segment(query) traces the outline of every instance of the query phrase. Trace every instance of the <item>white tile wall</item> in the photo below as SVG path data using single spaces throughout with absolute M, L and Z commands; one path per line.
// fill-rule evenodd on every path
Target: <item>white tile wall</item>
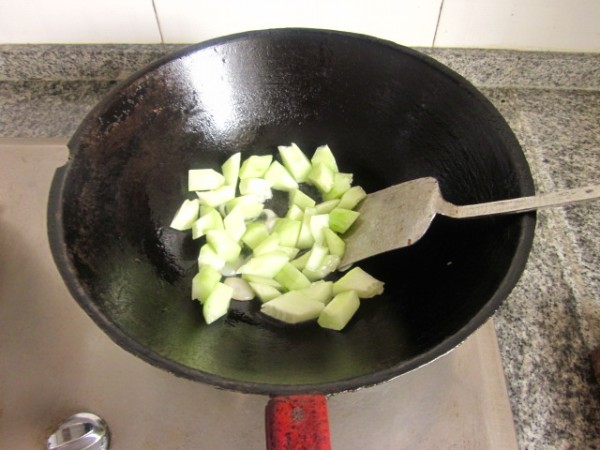
M 435 45 L 443 47 L 465 47 L 510 48 L 533 50 L 600 51 L 600 0 L 444 0 Z
M 152 0 L 0 0 L 0 43 L 159 43 L 161 40 L 153 7 Z
M 195 42 L 225 34 L 247 30 L 280 27 L 301 27 L 326 28 L 368 34 L 387 39 L 411 46 L 432 46 L 441 4 L 441 0 L 272 0 L 225 0 L 206 2 L 200 2 L 193 0 L 155 0 L 157 10 L 164 39 L 167 43 Z
M 369 34 L 412 46 L 501 48 L 533 50 L 552 50 L 600 52 L 600 0 L 15 0 L 0 0 L 0 43 L 159 43 L 191 43 L 222 35 L 254 29 L 295 26 L 334 29 Z

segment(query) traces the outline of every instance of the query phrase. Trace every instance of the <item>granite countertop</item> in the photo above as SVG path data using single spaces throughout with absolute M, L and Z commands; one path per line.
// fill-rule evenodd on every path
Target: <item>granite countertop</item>
M 593 375 L 590 354 L 600 343 L 600 202 L 539 212 L 534 246 L 524 274 L 514 290 L 495 315 L 495 322 L 519 444 L 522 449 L 555 448 L 600 448 L 600 387 Z M 579 54 L 456 49 L 418 49 L 447 65 L 470 80 L 493 102 L 506 118 L 522 145 L 533 174 L 537 191 L 542 192 L 600 183 L 600 54 Z M 119 80 L 150 62 L 180 47 L 176 45 L 58 45 L 24 46 L 0 45 L 0 138 L 66 138 L 72 134 L 83 117 Z

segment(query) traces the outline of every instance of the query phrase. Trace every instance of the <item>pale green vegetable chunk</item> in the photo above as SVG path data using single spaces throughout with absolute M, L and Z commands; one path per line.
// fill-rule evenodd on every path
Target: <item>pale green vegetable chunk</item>
M 290 208 L 295 205 L 299 207 L 299 208 L 303 210 L 310 207 L 314 207 L 316 205 L 316 201 L 310 197 L 310 196 L 303 192 L 299 189 L 295 189 L 289 192 L 289 204 Z
M 299 289 L 298 292 L 305 296 L 305 297 L 309 299 L 314 300 L 321 302 L 325 304 L 329 303 L 333 296 L 333 282 L 322 280 L 314 282 L 309 286 L 305 288 Z
M 329 228 L 323 228 L 323 234 L 329 250 L 329 253 L 339 256 L 341 259 L 344 256 L 346 247 L 345 241 Z
M 280 297 L 281 293 L 276 287 L 266 284 L 257 283 L 249 282 L 250 285 L 253 290 L 262 303 L 265 303 L 275 298 Z
M 243 195 L 233 199 L 226 203 L 226 210 L 228 213 L 232 211 L 237 207 L 239 207 L 243 213 L 244 219 L 250 221 L 254 220 L 259 217 L 262 212 L 264 208 L 264 203 L 257 196 L 251 195 Z
M 316 208 L 305 208 L 304 215 L 302 220 L 302 224 L 296 245 L 300 249 L 310 249 L 315 241 L 314 237 L 313 237 L 310 225 L 311 219 L 316 213 Z
M 304 214 L 303 210 L 298 206 L 296 205 L 291 205 L 287 212 L 285 216 L 285 218 L 293 220 L 302 221 Z
M 323 228 L 330 228 L 330 219 L 329 214 L 314 214 L 310 219 L 310 230 L 315 242 L 318 244 L 323 244 L 325 239 L 323 233 Z
M 335 158 L 331 150 L 328 145 L 324 145 L 317 147 L 311 159 L 312 166 L 322 163 L 329 167 L 331 171 L 335 173 L 339 172 L 337 163 Z
M 216 285 L 221 279 L 221 273 L 208 265 L 204 265 L 199 268 L 199 272 L 192 279 L 192 300 L 198 300 L 202 303 L 204 303 Z
M 338 255 L 328 254 L 323 260 L 322 265 L 315 270 L 302 269 L 302 272 L 309 280 L 314 281 L 322 280 L 323 279 L 338 268 L 341 259 Z
M 277 250 L 282 252 L 286 254 L 287 255 L 289 260 L 295 259 L 300 250 L 298 248 L 279 245 L 277 248 Z
M 224 226 L 222 217 L 217 210 L 211 207 L 203 207 L 203 212 L 198 220 L 195 221 L 192 226 L 192 235 L 193 239 L 197 239 L 205 235 L 208 231 L 213 230 L 223 230 Z
M 220 271 L 225 265 L 225 261 L 222 257 L 217 254 L 210 244 L 204 244 L 200 249 L 198 260 L 198 264 L 201 268 L 204 265 L 208 265 L 215 269 L 216 271 Z
M 273 157 L 272 155 L 252 155 L 243 162 L 239 171 L 239 177 L 241 180 L 249 178 L 260 178 L 264 176 L 267 170 L 271 164 Z
M 273 233 L 261 242 L 254 248 L 253 253 L 256 256 L 263 254 L 271 253 L 279 248 L 280 244 L 280 239 L 278 233 Z
M 291 291 L 269 301 L 265 303 L 261 306 L 261 312 L 280 321 L 291 324 L 299 323 L 316 319 L 324 308 L 324 304 L 318 301 L 305 298 L 305 296 L 295 291 Z
M 238 273 L 270 278 L 274 278 L 289 260 L 289 257 L 284 252 L 278 251 L 274 251 L 269 253 L 264 254 L 253 257 L 242 266 L 238 271 Z
M 308 253 L 309 255 L 304 268 L 310 271 L 315 271 L 319 269 L 322 265 L 326 256 L 329 254 L 328 247 L 316 243 Z
M 273 161 L 264 176 L 265 179 L 271 183 L 273 189 L 284 191 L 290 191 L 298 188 L 298 183 L 286 168 L 282 164 L 277 161 Z
M 262 178 L 246 178 L 240 180 L 239 186 L 239 190 L 242 195 L 253 195 L 261 201 L 265 201 L 272 198 L 271 184 L 269 181 Z
M 269 231 L 265 223 L 261 222 L 254 222 L 247 224 L 245 233 L 240 240 L 251 249 L 255 249 L 261 242 L 269 236 Z
M 274 278 L 278 282 L 287 290 L 290 291 L 297 290 L 302 288 L 307 287 L 311 284 L 310 280 L 298 269 L 290 263 L 286 263 Z
M 319 315 L 317 322 L 321 327 L 339 331 L 343 329 L 349 322 L 359 308 L 360 302 L 358 295 L 355 291 L 346 291 L 336 295 L 324 308 Z
M 180 231 L 188 230 L 188 229 L 192 228 L 194 222 L 198 219 L 199 207 L 199 200 L 195 199 L 191 200 L 186 199 L 182 204 L 176 213 L 170 225 L 170 227 Z
M 338 205 L 339 208 L 350 209 L 354 209 L 358 204 L 361 201 L 368 195 L 361 186 L 353 186 L 344 193 L 341 198 Z
M 278 218 L 275 222 L 272 233 L 278 233 L 280 240 L 280 245 L 290 247 L 296 247 L 301 228 L 302 222 L 295 220 L 284 218 Z
M 294 142 L 290 146 L 279 146 L 278 150 L 285 167 L 298 183 L 305 182 L 308 174 L 312 167 L 311 162 L 302 151 Z
M 329 228 L 334 231 L 341 234 L 345 233 L 356 220 L 359 217 L 360 213 L 356 211 L 351 210 L 342 208 L 334 208 L 329 215 Z
M 226 262 L 235 262 L 240 255 L 241 251 L 241 246 L 231 237 L 227 231 L 223 230 L 212 230 L 207 232 L 206 237 L 208 242 L 214 250 L 216 254 Z
M 304 270 L 307 261 L 310 256 L 310 251 L 307 251 L 300 256 L 295 259 L 294 258 L 291 262 L 292 265 L 300 270 Z
M 316 214 L 327 214 L 329 213 L 339 205 L 340 201 L 339 199 L 335 199 L 331 200 L 328 200 L 320 203 L 315 206 Z
M 235 187 L 233 186 L 225 185 L 213 190 L 207 191 L 200 191 L 196 193 L 199 199 L 200 204 L 215 207 L 222 205 L 231 200 L 235 197 Z
M 188 171 L 188 191 L 202 191 L 213 190 L 220 187 L 224 184 L 225 180 L 223 175 L 213 169 L 193 169 Z
M 353 175 L 350 173 L 343 173 L 339 172 L 334 175 L 333 185 L 331 190 L 323 194 L 324 200 L 328 200 L 341 198 L 344 193 L 351 188 L 353 180 Z
M 224 228 L 225 230 L 234 241 L 239 242 L 244 234 L 246 230 L 245 215 L 245 210 L 243 209 L 243 205 L 238 205 L 228 213 L 223 220 Z
M 335 174 L 328 166 L 323 163 L 317 163 L 319 164 L 313 165 L 307 176 L 307 181 L 317 187 L 321 193 L 326 193 L 330 191 L 333 187 L 334 183 L 334 178 Z
M 207 324 L 211 324 L 218 319 L 226 315 L 230 304 L 233 292 L 233 288 L 223 283 L 219 282 L 215 287 L 206 300 L 203 305 L 203 315 Z
M 378 280 L 359 267 L 355 267 L 334 283 L 333 288 L 334 295 L 342 292 L 351 290 L 355 291 L 360 298 L 371 298 L 382 293 L 384 289 L 384 284 L 382 281 Z
M 225 184 L 232 186 L 237 186 L 237 181 L 238 181 L 241 162 L 241 153 L 237 152 L 229 157 L 226 161 L 222 166 L 222 172 L 224 179 Z
M 283 291 L 283 286 L 271 277 L 265 277 L 247 274 L 243 274 L 242 277 L 250 283 L 254 283 L 259 284 L 266 285 L 274 287 L 280 291 Z

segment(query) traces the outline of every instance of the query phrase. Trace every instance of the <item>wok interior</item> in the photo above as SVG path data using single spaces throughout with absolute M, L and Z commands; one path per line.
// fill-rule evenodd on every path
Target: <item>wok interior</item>
M 250 34 L 201 45 L 151 68 L 119 88 L 90 114 L 70 143 L 73 156 L 63 181 L 61 205 L 64 247 L 73 274 L 64 276 L 79 302 L 109 335 L 128 350 L 176 374 L 238 390 L 253 392 L 334 392 L 375 383 L 418 366 L 451 349 L 488 318 L 516 282 L 526 258 L 534 220 L 533 215 L 457 221 L 437 217 L 428 233 L 417 245 L 366 260 L 359 265 L 386 283 L 384 295 L 364 301 L 357 315 L 343 332 L 324 331 L 315 324 L 280 326 L 261 317 L 257 302 L 236 302 L 227 318 L 209 326 L 204 324 L 199 303 L 190 301 L 190 288 L 199 246 L 188 234 L 172 230 L 167 226 L 186 193 L 186 176 L 188 168 L 219 167 L 231 153 L 255 154 L 274 153 L 277 145 L 295 142 L 309 154 L 320 144 L 330 144 L 342 171 L 354 173 L 355 181 L 369 192 L 420 176 L 438 177 L 446 199 L 463 204 L 531 194 L 531 179 L 518 144 L 505 122 L 483 97 L 456 75 L 416 53 L 380 41 L 342 34 L 291 30 Z

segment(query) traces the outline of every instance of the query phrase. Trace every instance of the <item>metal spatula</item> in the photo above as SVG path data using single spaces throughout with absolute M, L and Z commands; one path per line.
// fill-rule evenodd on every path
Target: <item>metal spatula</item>
M 350 230 L 344 236 L 346 243 L 346 252 L 340 266 L 344 266 L 371 256 L 414 244 L 424 235 L 436 214 L 457 218 L 464 218 L 529 211 L 544 208 L 562 206 L 600 198 L 600 185 L 574 189 L 559 192 L 471 205 L 458 206 L 444 200 L 436 178 L 426 177 L 395 185 L 368 195 L 357 209 L 361 214 Z

